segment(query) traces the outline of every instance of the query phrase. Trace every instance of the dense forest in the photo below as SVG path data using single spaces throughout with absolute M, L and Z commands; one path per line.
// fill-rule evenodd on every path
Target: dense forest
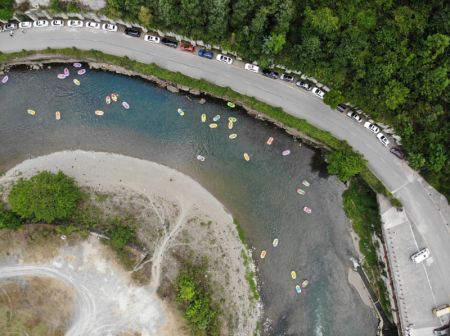
M 359 0 L 333 1 L 327 0 L 107 0 L 106 15 L 142 24 L 150 29 L 159 29 L 176 32 L 191 38 L 222 46 L 226 50 L 234 51 L 247 60 L 258 61 L 260 65 L 282 64 L 316 78 L 333 89 L 324 100 L 332 106 L 342 102 L 350 102 L 359 107 L 377 121 L 391 125 L 402 138 L 403 147 L 406 151 L 411 167 L 420 171 L 428 181 L 446 195 L 450 197 L 450 170 L 449 166 L 450 126 L 448 107 L 449 92 L 448 87 L 450 28 L 450 6 L 443 0 L 414 1 L 382 0 L 363 1 Z M 62 1 L 54 0 L 50 3 L 56 7 Z
M 414 1 L 378 0 L 369 1 L 355 0 L 338 1 L 320 0 L 107 0 L 107 13 L 111 16 L 136 21 L 150 28 L 159 28 L 179 33 L 197 39 L 220 45 L 252 61 L 256 60 L 261 64 L 282 64 L 316 78 L 333 89 L 326 100 L 331 105 L 343 102 L 350 102 L 357 105 L 376 120 L 393 126 L 402 139 L 411 167 L 421 171 L 428 181 L 443 192 L 446 196 L 450 196 L 450 171 L 449 167 L 450 125 L 448 109 L 449 81 L 450 5 L 444 0 Z

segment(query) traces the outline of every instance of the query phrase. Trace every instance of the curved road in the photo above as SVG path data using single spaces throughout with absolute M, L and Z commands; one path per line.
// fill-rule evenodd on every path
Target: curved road
M 241 93 L 251 96 L 275 106 L 279 106 L 292 115 L 305 119 L 319 128 L 329 131 L 339 138 L 347 141 L 355 149 L 363 154 L 372 170 L 401 201 L 412 225 L 415 238 L 419 247 L 430 247 L 433 257 L 433 262 L 427 266 L 427 271 L 434 296 L 442 303 L 450 302 L 450 208 L 445 199 L 432 188 L 404 162 L 393 156 L 386 148 L 381 145 L 373 134 L 344 115 L 333 111 L 320 100 L 309 93 L 284 82 L 270 79 L 244 70 L 242 64 L 235 62 L 232 66 L 213 60 L 206 59 L 158 44 L 154 44 L 118 33 L 111 33 L 84 28 L 50 28 L 30 29 L 23 33 L 16 31 L 13 38 L 6 33 L 0 33 L 0 51 L 5 52 L 19 51 L 23 49 L 35 49 L 73 47 L 81 49 L 94 49 L 120 56 L 125 56 L 146 63 L 153 63 L 173 71 L 177 71 L 195 78 L 202 78 L 221 86 L 228 86 Z

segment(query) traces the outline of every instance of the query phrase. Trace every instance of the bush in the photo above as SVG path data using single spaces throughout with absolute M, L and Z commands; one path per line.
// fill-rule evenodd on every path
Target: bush
M 23 218 L 38 222 L 43 221 L 47 223 L 52 223 L 57 220 L 67 219 L 73 214 L 83 194 L 73 179 L 60 172 L 54 174 L 47 171 L 43 171 L 29 179 L 20 179 L 13 187 L 9 195 L 9 202 L 13 211 Z
M 108 232 L 110 236 L 111 240 L 111 244 L 114 249 L 119 250 L 123 249 L 127 244 L 133 241 L 134 237 L 134 230 L 131 228 L 124 225 L 122 225 L 115 221 L 115 222 L 112 227 Z
M 6 228 L 11 229 L 15 229 L 19 228 L 22 224 L 21 220 L 20 219 L 16 214 L 11 211 L 0 207 L 0 229 Z
M 14 0 L 1 0 L 0 3 L 0 20 L 8 20 L 12 18 L 13 12 Z

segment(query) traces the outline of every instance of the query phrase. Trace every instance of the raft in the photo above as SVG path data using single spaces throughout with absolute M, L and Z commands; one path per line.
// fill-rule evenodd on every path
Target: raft
M 86 69 L 81 69 L 76 73 L 79 75 L 84 75 L 86 73 Z
M 231 108 L 234 108 L 235 106 L 235 104 L 231 102 L 227 102 L 227 106 Z
M 216 123 L 212 123 L 208 126 L 213 129 L 216 128 L 217 128 L 218 125 Z
M 9 76 L 7 75 L 3 77 L 1 81 L 4 85 L 5 84 L 8 82 L 9 78 Z
M 103 116 L 104 114 L 104 112 L 100 110 L 96 110 L 95 113 L 95 114 L 99 116 Z
M 311 214 L 312 210 L 308 207 L 305 206 L 303 209 L 304 212 L 308 214 Z
M 295 271 L 291 271 L 291 275 L 292 279 L 296 279 L 297 276 Z
M 217 115 L 213 117 L 213 121 L 216 122 L 219 120 L 220 120 L 220 115 Z
M 73 79 L 73 83 L 78 86 L 81 84 L 79 80 L 77 79 Z
M 244 152 L 243 156 L 245 160 L 246 161 L 250 161 L 250 157 L 249 154 L 245 153 Z
M 267 141 L 266 142 L 267 145 L 271 145 L 273 142 L 274 138 L 273 137 L 269 137 Z
M 286 156 L 290 154 L 290 150 L 288 149 L 287 149 L 283 151 L 282 154 L 284 156 Z
M 303 288 L 305 288 L 309 285 L 309 281 L 306 279 L 304 279 L 301 284 L 302 289 Z
M 121 105 L 126 109 L 129 109 L 130 107 L 130 105 L 125 101 L 123 101 Z
M 184 116 L 185 113 L 184 112 L 181 108 L 178 108 L 177 111 L 180 116 Z
M 65 76 L 67 76 L 65 77 L 69 76 L 70 73 L 68 68 L 64 68 L 64 72 L 63 70 Z
M 197 155 L 196 159 L 197 157 L 197 161 L 198 160 L 202 162 L 205 161 L 205 157 L 201 155 Z
M 295 287 L 297 294 L 300 294 L 302 291 L 301 287 L 298 285 L 295 286 Z
M 229 121 L 234 123 L 237 122 L 237 118 L 233 117 L 229 117 L 228 120 Z
M 57 76 L 58 79 L 65 79 L 66 77 L 67 76 L 63 73 L 59 74 Z
M 27 109 L 27 113 L 33 116 L 36 114 L 36 111 L 35 111 L 31 109 Z
M 262 250 L 260 256 L 261 259 L 264 259 L 267 253 L 265 250 Z
M 296 191 L 299 195 L 305 195 L 305 191 L 302 189 L 301 188 L 297 188 Z
M 111 102 L 111 97 L 110 96 L 106 96 L 105 99 L 106 104 L 108 104 L 108 106 Z
M 82 64 L 77 62 L 78 63 L 73 63 L 73 67 L 77 68 L 81 68 L 82 66 Z
M 311 186 L 310 185 L 310 184 L 307 180 L 303 180 L 305 181 L 302 181 L 302 184 L 307 187 Z
M 278 241 L 279 243 L 278 238 L 275 238 L 273 241 L 273 247 L 277 247 L 278 245 Z
M 201 119 L 202 123 L 206 122 L 206 114 L 202 114 L 201 117 Z
M 117 102 L 119 95 L 115 93 L 112 93 L 111 96 L 111 98 L 113 102 Z
M 234 126 L 233 122 L 229 121 L 228 124 L 228 129 L 230 129 L 230 131 L 233 127 Z
M 238 134 L 234 133 L 229 135 L 229 139 L 234 139 L 238 136 L 236 135 Z
M 60 120 L 61 118 L 61 113 L 58 111 L 56 111 L 55 114 L 55 118 L 56 120 Z

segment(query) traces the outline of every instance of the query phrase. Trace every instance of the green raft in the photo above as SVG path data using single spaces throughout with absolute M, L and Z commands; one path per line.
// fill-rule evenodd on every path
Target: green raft
M 231 102 L 227 102 L 227 106 L 231 108 L 234 108 L 235 106 L 235 104 Z

